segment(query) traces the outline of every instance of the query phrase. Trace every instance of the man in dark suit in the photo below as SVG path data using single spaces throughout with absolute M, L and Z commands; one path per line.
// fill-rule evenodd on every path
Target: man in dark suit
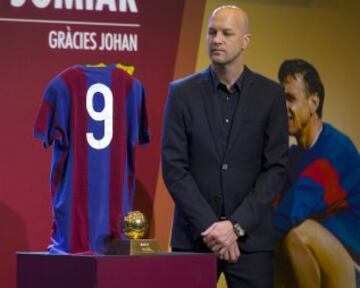
M 207 41 L 211 66 L 202 72 L 171 83 L 165 116 L 162 150 L 163 176 L 167 187 L 176 204 L 173 227 L 171 245 L 174 251 L 214 252 L 218 257 L 218 273 L 224 272 L 229 287 L 272 287 L 273 273 L 272 202 L 282 187 L 287 163 L 288 137 L 286 104 L 282 88 L 274 82 L 249 70 L 243 63 L 243 51 L 248 45 L 250 38 L 248 17 L 243 10 L 235 6 L 223 6 L 216 9 L 209 18 Z

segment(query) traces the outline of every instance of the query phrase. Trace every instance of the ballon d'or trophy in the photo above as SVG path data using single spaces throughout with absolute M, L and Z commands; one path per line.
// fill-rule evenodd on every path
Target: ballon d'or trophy
M 143 239 L 147 232 L 149 227 L 147 220 L 143 213 L 139 211 L 130 211 L 125 217 L 122 224 L 122 228 L 124 233 L 130 240 L 115 240 L 108 243 L 107 248 L 107 254 L 118 255 L 136 255 L 155 254 L 160 252 L 159 245 L 155 239 Z

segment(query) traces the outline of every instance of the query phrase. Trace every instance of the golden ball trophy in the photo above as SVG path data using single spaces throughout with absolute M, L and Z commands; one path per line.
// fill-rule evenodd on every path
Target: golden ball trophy
M 131 211 L 125 216 L 122 224 L 122 228 L 124 233 L 130 240 L 115 240 L 109 241 L 105 243 L 107 255 L 138 255 L 155 254 L 160 253 L 160 249 L 158 244 L 155 239 L 143 239 L 147 232 L 149 227 L 147 220 L 145 216 L 142 212 L 138 211 Z
M 123 231 L 126 236 L 130 239 L 141 239 L 144 237 L 148 230 L 149 226 L 147 220 L 144 215 L 144 214 L 139 211 L 130 211 L 125 217 L 123 223 Z

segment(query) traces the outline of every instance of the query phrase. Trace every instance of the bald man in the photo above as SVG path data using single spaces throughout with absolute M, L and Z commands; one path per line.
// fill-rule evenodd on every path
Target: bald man
M 211 65 L 203 71 L 175 81 L 170 84 L 165 114 L 162 149 L 162 161 L 163 175 L 167 188 L 175 203 L 174 219 L 171 244 L 173 251 L 214 252 L 218 258 L 218 276 L 223 271 L 229 287 L 273 287 L 273 258 L 272 203 L 276 194 L 282 189 L 287 162 L 288 141 L 286 103 L 283 91 L 280 85 L 252 71 L 244 65 L 243 53 L 250 41 L 248 15 L 237 6 L 222 6 L 213 11 L 208 23 L 207 46 Z

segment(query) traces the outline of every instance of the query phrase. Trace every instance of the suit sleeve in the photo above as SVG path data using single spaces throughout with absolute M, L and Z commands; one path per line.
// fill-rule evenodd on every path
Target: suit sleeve
M 177 206 L 184 214 L 188 222 L 192 225 L 195 230 L 195 238 L 199 237 L 201 232 L 207 229 L 212 224 L 217 221 L 215 214 L 199 190 L 195 180 L 189 172 L 188 145 L 188 141 L 186 133 L 185 114 L 185 109 L 182 96 L 174 86 L 170 84 L 170 88 L 165 113 L 164 126 L 162 144 L 162 170 L 164 180 L 168 190 Z
M 140 90 L 140 100 L 138 104 L 138 117 L 139 127 L 138 140 L 140 144 L 146 144 L 150 142 L 150 134 L 148 126 L 148 121 L 146 103 L 146 97 L 145 90 L 142 84 L 140 83 L 139 82 Z
M 235 211 L 229 218 L 233 221 L 237 222 L 247 231 L 254 230 L 263 217 L 269 217 L 269 211 L 272 207 L 272 204 L 277 194 L 282 188 L 285 180 L 288 157 L 288 138 L 287 115 L 285 99 L 285 94 L 280 86 L 275 89 L 275 96 L 268 114 L 264 136 L 265 138 L 262 158 L 263 158 L 262 170 L 257 179 L 252 191 L 250 191 Z

